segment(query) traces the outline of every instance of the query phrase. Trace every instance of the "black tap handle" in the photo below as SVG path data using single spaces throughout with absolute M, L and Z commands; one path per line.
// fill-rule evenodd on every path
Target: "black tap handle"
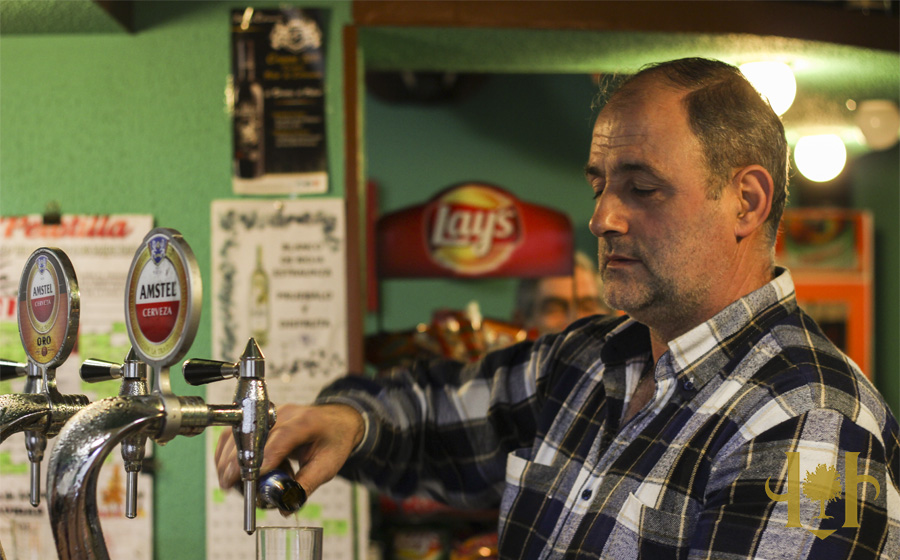
M 6 381 L 27 375 L 27 364 L 15 362 L 10 360 L 0 359 L 0 381 Z
M 238 369 L 237 364 L 229 362 L 200 359 L 189 359 L 183 363 L 183 374 L 186 382 L 191 385 L 197 386 L 234 377 L 238 374 Z
M 80 376 L 83 381 L 91 383 L 116 379 L 121 378 L 123 374 L 123 364 L 94 359 L 88 359 L 80 366 Z

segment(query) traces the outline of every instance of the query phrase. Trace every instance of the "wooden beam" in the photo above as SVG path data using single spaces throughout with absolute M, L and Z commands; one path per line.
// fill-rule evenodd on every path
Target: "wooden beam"
M 819 41 L 889 51 L 900 52 L 900 19 L 894 14 L 878 13 L 866 14 L 821 2 L 765 1 L 655 1 L 505 0 L 432 0 L 414 2 L 406 0 L 353 0 L 353 21 L 360 26 L 416 26 L 591 30 L 598 31 L 675 32 L 720 34 L 741 33 Z
M 346 230 L 346 248 L 348 369 L 350 373 L 363 374 L 365 365 L 364 346 L 364 311 L 366 302 L 363 273 L 363 261 L 365 250 L 363 235 L 364 219 L 361 209 L 365 207 L 361 187 L 361 172 L 359 162 L 361 156 L 359 115 L 360 101 L 358 30 L 353 26 L 346 26 L 343 30 L 342 42 L 343 60 L 344 129 Z

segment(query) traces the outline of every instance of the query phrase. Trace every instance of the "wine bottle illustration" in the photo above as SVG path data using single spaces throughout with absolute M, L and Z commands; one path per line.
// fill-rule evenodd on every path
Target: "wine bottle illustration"
M 262 87 L 257 80 L 254 44 L 250 39 L 238 39 L 237 48 L 237 69 L 234 86 L 233 139 L 235 175 L 242 178 L 255 178 L 265 173 L 264 166 L 265 143 L 263 121 L 264 117 L 264 99 Z
M 269 279 L 263 265 L 263 254 L 261 245 L 256 246 L 256 264 L 250 279 L 250 286 L 248 320 L 250 328 L 250 334 L 261 347 L 265 347 L 269 340 Z

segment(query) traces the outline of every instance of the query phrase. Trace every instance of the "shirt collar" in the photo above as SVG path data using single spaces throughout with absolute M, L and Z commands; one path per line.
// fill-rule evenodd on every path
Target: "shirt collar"
M 600 353 L 600 358 L 604 364 L 615 364 L 624 363 L 630 358 L 650 352 L 650 343 L 649 330 L 646 326 L 630 317 L 625 316 L 623 321 L 604 336 L 604 343 Z
M 689 397 L 697 392 L 736 357 L 740 358 L 747 352 L 740 347 L 754 344 L 765 326 L 789 313 L 796 305 L 794 297 L 794 286 L 789 270 L 776 266 L 774 278 L 765 285 L 730 304 L 710 319 L 669 342 L 669 350 L 662 357 L 668 371 L 673 372 L 681 392 Z M 633 357 L 651 352 L 648 327 L 627 316 L 623 321 L 606 334 L 600 358 L 604 364 L 623 363 Z M 771 308 L 772 312 L 767 315 L 763 312 Z
M 688 391 L 698 391 L 733 360 L 742 358 L 750 348 L 742 348 L 755 344 L 768 325 L 786 315 L 796 307 L 794 286 L 789 270 L 776 266 L 774 278 L 765 285 L 730 304 L 710 319 L 669 342 L 669 350 L 662 358 L 668 360 L 681 386 Z

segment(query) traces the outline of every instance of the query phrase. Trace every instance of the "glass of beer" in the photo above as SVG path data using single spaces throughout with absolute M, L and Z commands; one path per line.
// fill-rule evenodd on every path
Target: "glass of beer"
M 263 526 L 256 529 L 256 540 L 257 560 L 322 560 L 322 527 Z

